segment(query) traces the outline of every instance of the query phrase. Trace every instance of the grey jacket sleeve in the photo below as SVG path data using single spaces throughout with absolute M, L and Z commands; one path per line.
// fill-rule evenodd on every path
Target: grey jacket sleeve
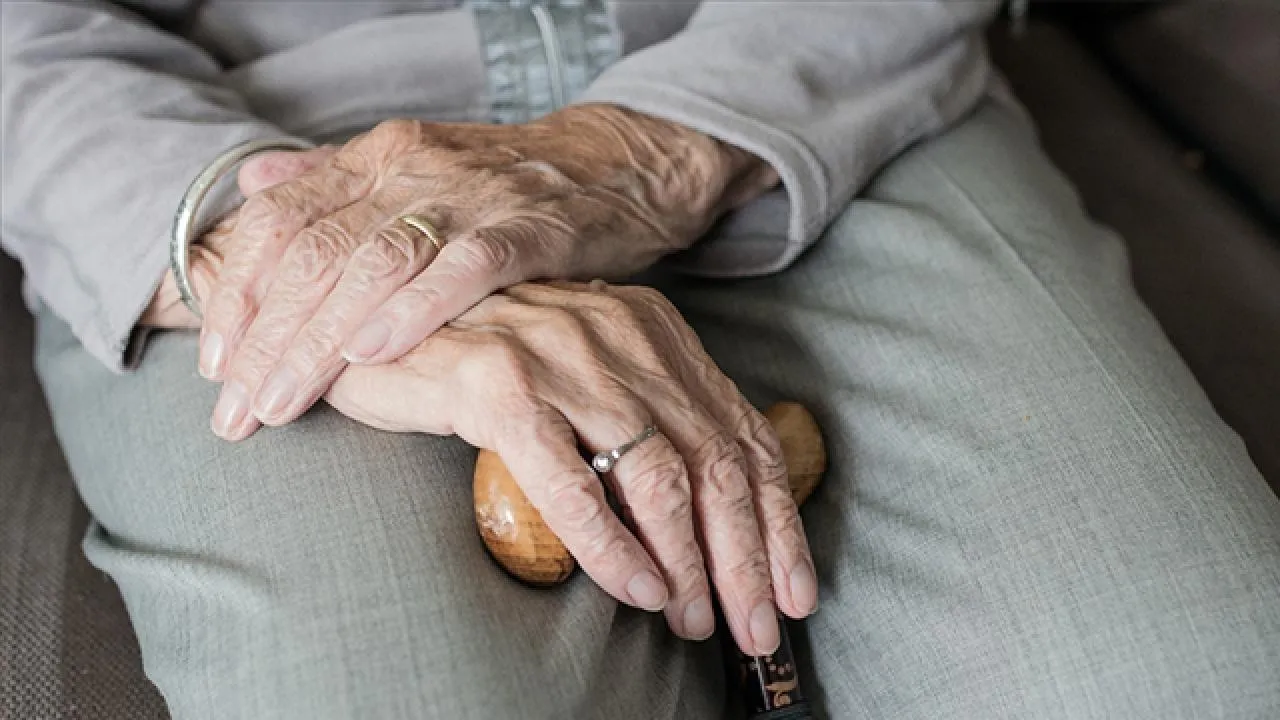
M 246 139 L 285 135 L 249 112 L 240 98 L 219 84 L 221 69 L 215 60 L 196 47 L 109 3 L 80 0 L 59 1 L 0 2 L 0 38 L 5 81 L 0 92 L 0 140 L 3 150 L 0 241 L 22 263 L 30 290 L 70 325 L 85 347 L 110 367 L 120 371 L 131 332 L 167 267 L 166 238 L 173 213 L 187 184 L 220 152 Z
M 995 0 L 915 0 L 911 2 L 760 2 L 704 2 L 681 32 L 664 42 L 639 50 L 605 71 L 577 102 L 613 102 L 684 124 L 756 153 L 779 172 L 784 188 L 737 212 L 681 259 L 686 268 L 705 275 L 736 276 L 775 272 L 790 264 L 885 163 L 910 144 L 949 125 L 974 106 L 987 89 L 992 75 L 980 30 L 1000 4 Z

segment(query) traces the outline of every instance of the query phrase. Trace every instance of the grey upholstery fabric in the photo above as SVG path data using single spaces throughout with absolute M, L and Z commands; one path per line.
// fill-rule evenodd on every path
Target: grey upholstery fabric
M 1280 144 L 1275 137 L 1280 124 L 1280 2 L 1183 2 L 1141 13 L 1114 24 L 1109 24 L 1096 34 L 1101 47 L 1121 71 L 1143 91 L 1143 95 L 1203 145 L 1208 155 L 1241 179 L 1241 186 L 1261 201 L 1273 217 L 1280 222 Z
M 64 458 L 57 444 L 31 362 L 32 319 L 21 302 L 18 265 L 0 255 L 0 718 L 35 720 L 48 718 L 139 719 L 166 717 L 162 700 L 142 674 L 137 645 L 114 584 L 85 560 L 80 544 L 89 517 L 76 496 Z
M 1252 457 L 1274 488 L 1280 491 L 1280 372 L 1280 241 L 1246 208 L 1183 161 L 1184 149 L 1108 77 L 1103 66 L 1064 30 L 1055 25 L 1032 23 L 1023 38 L 1013 40 L 1004 27 L 997 27 L 990 36 L 993 55 L 1036 120 L 1045 149 L 1077 186 L 1091 215 L 1117 230 L 1129 245 L 1136 287 L 1212 400 L 1219 414 L 1245 439 Z

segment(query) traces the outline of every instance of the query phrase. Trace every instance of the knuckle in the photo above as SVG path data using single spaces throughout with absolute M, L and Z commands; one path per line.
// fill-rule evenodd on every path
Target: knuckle
M 295 343 L 295 347 L 291 352 L 297 360 L 297 364 L 304 370 L 308 370 L 325 363 L 339 354 L 342 341 L 332 329 L 317 327 L 302 333 Z
M 284 272 L 286 278 L 292 281 L 302 283 L 317 281 L 338 264 L 346 252 L 345 248 L 351 245 L 351 237 L 339 224 L 327 219 L 323 219 L 299 236 L 289 249 L 289 261 Z
M 643 562 L 641 557 L 630 543 L 627 536 L 617 533 L 607 532 L 602 526 L 599 532 L 595 533 L 588 539 L 583 551 L 590 556 L 615 568 L 623 568 Z
M 762 500 L 765 518 L 768 526 L 767 531 L 774 537 L 790 545 L 794 545 L 794 539 L 804 537 L 803 522 L 795 505 L 787 494 L 777 497 L 772 497 Z
M 768 557 L 762 547 L 758 547 L 735 559 L 723 568 L 723 573 L 731 582 L 740 586 L 752 587 L 769 584 L 770 570 Z
M 556 516 L 567 531 L 583 534 L 589 538 L 605 536 L 605 514 L 608 510 L 601 494 L 594 485 L 595 479 L 585 474 L 564 471 L 547 480 L 546 505 L 550 514 Z
M 265 237 L 272 242 L 284 241 L 284 227 L 303 219 L 303 210 L 292 203 L 288 202 L 285 186 L 276 186 L 253 195 L 244 202 L 238 217 L 238 226 L 260 236 Z
M 446 298 L 439 287 L 417 282 L 412 282 L 400 289 L 386 305 L 385 312 L 403 323 L 417 313 L 425 311 L 436 306 Z
M 787 469 L 780 439 L 774 428 L 758 411 L 748 406 L 739 424 L 738 434 L 754 446 L 761 466 L 760 470 L 763 474 L 763 479 L 770 482 L 780 480 L 786 485 Z
M 486 236 L 478 236 L 476 241 L 457 245 L 455 261 L 464 273 L 470 275 L 493 276 L 505 276 L 514 263 L 515 254 L 511 245 L 504 241 Z
M 423 124 L 419 121 L 406 118 L 396 118 L 382 121 L 370 131 L 369 138 L 380 144 L 385 143 L 392 146 L 400 146 L 405 144 L 417 142 L 421 135 Z
M 627 301 L 615 294 L 615 288 L 611 286 L 605 290 L 586 293 L 578 293 L 577 301 L 581 310 L 588 319 L 593 327 L 604 327 L 611 328 L 622 336 L 630 338 L 647 337 L 646 328 L 640 317 Z
M 705 590 L 706 567 L 700 549 L 695 542 L 691 545 L 682 562 L 676 564 L 675 569 L 670 571 L 673 586 L 676 594 L 690 596 Z
M 500 395 L 514 400 L 536 397 L 535 383 L 527 355 L 514 339 L 504 335 L 495 334 L 476 348 L 474 362 L 476 370 L 481 374 L 482 381 L 493 389 Z
M 740 503 L 744 497 L 749 504 L 751 498 L 750 490 L 745 477 L 743 457 L 741 450 L 735 441 L 722 433 L 714 432 L 696 452 L 699 466 L 703 468 L 707 485 L 706 490 L 712 499 L 734 504 Z
M 351 262 L 363 272 L 370 281 L 385 280 L 402 275 L 406 270 L 415 265 L 419 253 L 416 244 L 404 234 L 397 231 L 385 231 L 380 233 L 371 241 L 358 248 Z
M 639 471 L 628 492 L 630 496 L 628 504 L 632 510 L 664 520 L 675 520 L 692 515 L 692 496 L 683 462 L 677 456 L 663 458 Z
M 629 303 L 618 294 L 606 292 L 595 294 L 593 298 L 595 304 L 600 311 L 612 317 L 620 317 L 625 318 L 634 316 L 634 312 Z
M 633 313 L 639 314 L 637 308 L 643 308 L 649 311 L 665 316 L 678 315 L 678 311 L 668 298 L 660 291 L 651 287 L 640 285 L 630 285 L 617 287 L 617 294 Z
M 580 348 L 586 345 L 588 335 L 586 327 L 574 312 L 562 307 L 545 306 L 532 308 L 532 312 L 536 314 L 540 333 L 545 333 L 544 337 L 553 338 L 556 343 L 564 343 L 573 348 Z
M 239 212 L 238 222 L 242 225 L 258 226 L 272 219 L 280 208 L 279 191 L 270 189 L 254 195 L 246 199 Z

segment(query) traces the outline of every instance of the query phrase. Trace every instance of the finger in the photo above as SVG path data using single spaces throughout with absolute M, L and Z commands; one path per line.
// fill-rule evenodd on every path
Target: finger
M 622 603 L 653 612 L 663 609 L 667 602 L 668 592 L 654 563 L 643 547 L 608 507 L 600 481 L 579 455 L 574 433 L 563 417 L 550 407 L 536 417 L 533 427 L 506 433 L 498 439 L 496 449 L 550 529 L 560 538 L 588 575 L 607 593 Z
M 790 488 L 786 464 L 777 434 L 764 416 L 746 401 L 729 381 L 731 392 L 726 390 L 703 392 L 705 404 L 724 427 L 730 428 L 744 454 L 749 480 L 755 499 L 755 506 L 768 553 L 773 586 L 779 609 L 793 619 L 805 618 L 816 609 L 818 592 L 816 572 L 801 518 Z
M 636 534 L 660 569 L 671 596 L 664 611 L 674 633 L 689 639 L 700 640 L 710 637 L 715 627 L 710 586 L 701 549 L 698 545 L 692 503 L 692 491 L 683 459 L 665 435 L 660 433 L 643 441 L 621 457 L 611 471 L 604 475 L 619 501 Z M 577 395 L 578 401 L 561 402 L 559 406 L 590 453 L 607 452 L 629 441 L 650 424 L 649 413 L 641 402 L 620 386 L 606 382 L 603 387 Z M 585 403 L 580 401 L 584 396 L 591 399 Z
M 812 613 L 817 603 L 817 577 L 803 525 L 789 486 L 786 464 L 777 435 L 770 424 L 743 396 L 736 386 L 718 367 L 705 350 L 696 334 L 661 295 L 647 288 L 617 287 L 610 290 L 624 296 L 631 296 L 650 313 L 664 318 L 654 328 L 673 335 L 680 352 L 671 353 L 670 361 L 684 386 L 721 427 L 728 431 L 742 450 L 749 483 L 754 495 L 754 505 L 764 537 L 775 596 L 780 609 L 789 616 L 798 619 Z
M 343 345 L 359 328 L 371 312 L 431 262 L 437 251 L 427 239 L 405 224 L 392 220 L 384 225 L 370 241 L 360 245 L 349 260 L 331 293 L 325 298 L 313 317 L 305 324 L 275 365 L 256 394 L 253 405 L 253 413 L 267 425 L 280 425 L 294 420 L 314 404 L 347 365 L 339 353 Z
M 777 649 L 780 635 L 767 556 L 754 506 L 754 496 L 748 480 L 742 453 L 736 442 L 698 404 L 655 404 L 651 406 L 660 427 L 666 429 L 672 443 L 683 457 L 692 481 L 694 505 L 708 567 L 727 622 L 739 647 L 748 655 L 768 655 Z
M 520 242 L 522 232 L 499 228 L 487 228 L 447 242 L 435 260 L 410 283 L 396 293 L 380 307 L 344 349 L 344 356 L 349 362 L 379 364 L 397 359 L 447 322 L 457 317 L 481 300 L 494 292 L 532 276 L 522 257 L 528 244 Z
M 250 197 L 241 208 L 236 226 L 228 241 L 226 258 L 217 286 L 205 309 L 200 345 L 199 368 L 202 375 L 213 380 L 223 379 L 229 361 L 235 354 L 242 335 L 257 314 L 259 301 L 269 285 L 277 263 L 298 234 L 318 220 L 364 197 L 372 187 L 375 179 L 355 153 L 344 147 L 328 162 L 292 180 L 268 188 Z
M 374 197 L 357 202 L 322 219 L 298 235 L 281 260 L 277 274 L 227 368 L 223 389 L 215 408 L 213 426 L 217 435 L 233 441 L 243 438 L 234 430 L 250 412 L 250 406 L 268 372 L 274 367 L 301 329 L 314 315 L 336 284 L 349 257 L 365 234 L 378 231 L 386 212 Z
M 240 192 L 243 196 L 248 197 L 267 188 L 296 178 L 305 173 L 320 167 L 337 153 L 340 148 L 330 145 L 324 145 L 310 150 L 300 151 L 274 151 L 260 153 L 252 156 L 242 164 L 237 175 L 237 181 Z
M 773 651 L 779 635 L 768 560 L 742 451 L 723 424 L 705 410 L 686 387 L 696 381 L 679 377 L 671 360 L 685 349 L 672 342 L 661 354 L 650 346 L 635 346 L 634 339 L 638 334 L 654 340 L 666 340 L 671 333 L 666 326 L 685 326 L 678 314 L 654 319 L 655 311 L 647 306 L 665 300 L 651 289 L 633 292 L 593 281 L 590 293 L 575 293 L 576 303 L 588 305 L 609 322 L 592 325 L 596 346 L 607 348 L 632 347 L 624 357 L 614 353 L 604 360 L 613 368 L 635 367 L 640 375 L 648 379 L 649 388 L 636 394 L 644 399 L 658 426 L 664 430 L 685 461 L 693 489 L 696 523 L 702 534 L 702 548 L 727 620 L 740 647 L 749 654 L 766 654 Z M 565 291 L 539 284 L 527 284 L 508 289 L 507 294 L 523 302 L 545 305 L 555 302 L 556 295 Z

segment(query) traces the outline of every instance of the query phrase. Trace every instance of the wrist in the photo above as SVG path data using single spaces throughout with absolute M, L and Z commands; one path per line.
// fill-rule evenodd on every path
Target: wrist
M 669 232 L 678 246 L 688 247 L 723 214 L 752 200 L 778 184 L 778 176 L 770 165 L 752 153 L 684 125 L 608 103 L 573 106 L 546 118 L 564 126 L 557 129 L 579 142 L 578 147 L 587 148 L 592 162 L 584 164 L 583 171 L 595 176 L 594 182 L 621 186 L 631 197 L 641 197 L 651 212 L 670 221 Z

